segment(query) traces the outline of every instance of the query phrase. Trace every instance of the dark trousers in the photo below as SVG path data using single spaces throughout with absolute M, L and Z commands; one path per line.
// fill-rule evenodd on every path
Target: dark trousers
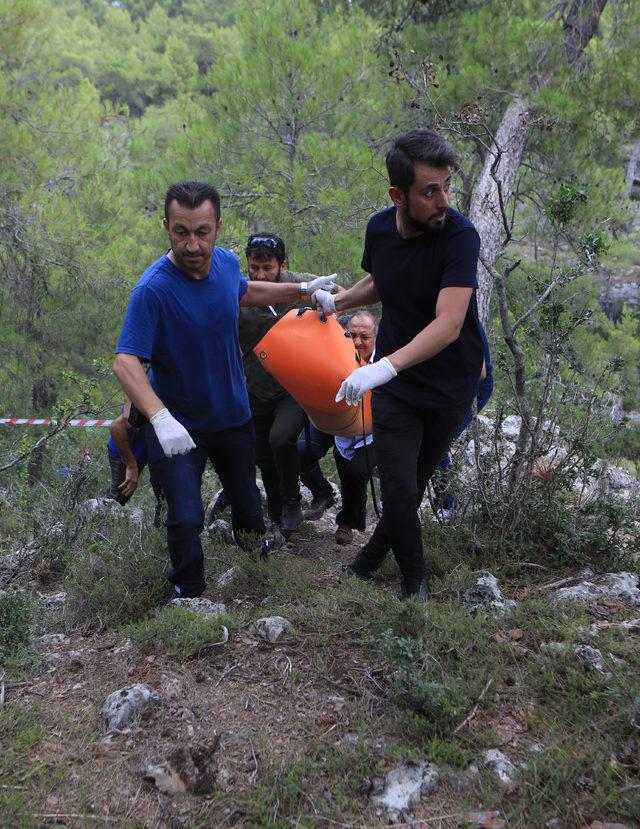
M 468 414 L 470 402 L 447 409 L 442 409 L 411 406 L 382 391 L 373 394 L 372 406 L 374 443 L 381 490 L 383 510 L 382 517 L 369 541 L 360 552 L 353 563 L 354 568 L 361 573 L 371 573 L 381 564 L 388 550 L 392 549 L 405 582 L 412 586 L 427 575 L 422 545 L 421 528 L 417 510 L 420 505 L 428 481 L 455 433 Z
M 253 425 L 250 421 L 243 426 L 216 432 L 190 432 L 197 448 L 186 454 L 162 458 L 150 464 L 150 469 L 161 487 L 167 501 L 167 540 L 172 569 L 168 575 L 169 580 L 180 589 L 182 595 L 186 597 L 199 596 L 205 588 L 203 553 L 200 538 L 204 522 L 204 513 L 200 490 L 202 473 L 209 458 L 223 486 L 231 506 L 232 525 L 236 538 L 241 542 L 243 534 L 264 535 L 265 527 L 262 516 L 259 492 L 255 480 L 255 435 Z
M 299 435 L 297 446 L 300 457 L 300 478 L 302 482 L 311 492 L 314 498 L 329 498 L 333 496 L 333 489 L 330 483 L 324 476 L 318 463 L 334 445 L 334 437 L 317 429 L 313 424 L 309 424 L 309 440 L 307 446 L 307 438 L 304 431 Z
M 278 521 L 282 515 L 282 499 L 300 501 L 299 483 L 300 463 L 296 442 L 303 425 L 303 411 L 293 398 L 288 395 L 271 401 L 262 401 L 250 396 L 250 403 L 256 435 L 256 463 L 260 469 L 267 497 L 269 516 L 274 521 Z
M 362 531 L 366 526 L 366 515 L 367 485 L 376 463 L 373 443 L 367 446 L 356 449 L 352 459 L 346 460 L 335 447 L 333 453 L 340 481 L 342 508 L 335 518 L 338 525 Z

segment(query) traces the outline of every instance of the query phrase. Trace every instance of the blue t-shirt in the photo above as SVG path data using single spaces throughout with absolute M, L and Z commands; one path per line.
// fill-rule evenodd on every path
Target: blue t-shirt
M 437 299 L 441 289 L 449 287 L 477 288 L 476 274 L 480 243 L 479 235 L 471 222 L 456 210 L 450 210 L 442 230 L 407 239 L 401 238 L 396 225 L 396 207 L 391 207 L 375 214 L 368 222 L 361 268 L 371 273 L 382 304 L 382 315 L 376 341 L 375 360 L 389 355 L 408 343 L 435 319 Z M 413 405 L 451 407 L 469 402 L 476 396 L 483 358 L 483 347 L 474 289 L 460 334 L 457 340 L 432 357 L 399 373 L 380 390 Z
M 202 279 L 193 279 L 182 272 L 165 255 L 146 270 L 133 290 L 115 352 L 134 355 L 151 363 L 150 381 L 154 390 L 172 415 L 189 430 L 218 431 L 243 425 L 251 418 L 238 337 L 239 303 L 248 286 L 240 271 L 238 259 L 231 251 L 216 246 L 213 253 L 209 275 Z

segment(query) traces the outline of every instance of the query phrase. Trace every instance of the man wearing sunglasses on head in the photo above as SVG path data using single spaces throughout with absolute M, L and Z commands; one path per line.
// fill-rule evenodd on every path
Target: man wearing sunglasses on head
M 298 528 L 302 520 L 300 488 L 299 489 L 300 458 L 297 448 L 297 438 L 303 427 L 304 411 L 285 389 L 266 371 L 252 350 L 274 324 L 292 309 L 302 307 L 307 303 L 299 301 L 275 304 L 267 307 L 241 308 L 239 327 L 240 341 L 251 410 L 256 434 L 256 462 L 260 470 L 267 497 L 269 517 L 273 523 L 279 526 L 284 537 L 289 538 Z M 298 284 L 313 281 L 313 275 L 288 271 L 284 241 L 274 233 L 253 233 L 249 238 L 245 249 L 249 282 Z M 212 512 L 215 519 L 225 505 L 226 495 L 223 491 L 217 498 Z
M 117 346 L 114 371 L 128 398 L 147 419 L 145 430 L 150 468 L 165 494 L 167 505 L 167 539 L 172 568 L 167 578 L 173 583 L 176 597 L 197 597 L 206 589 L 200 535 L 205 520 L 200 493 L 200 476 L 207 458 L 211 460 L 231 503 L 234 535 L 241 544 L 247 535 L 264 536 L 265 529 L 255 477 L 255 438 L 241 358 L 238 331 L 239 307 L 274 305 L 304 299 L 307 293 L 332 284 L 332 277 L 317 278 L 308 285 L 244 280 L 236 254 L 215 245 L 221 228 L 219 193 L 213 186 L 200 182 L 181 182 L 170 187 L 166 194 L 164 224 L 171 249 L 146 270 L 133 290 Z M 149 379 L 142 366 L 142 361 L 152 364 Z

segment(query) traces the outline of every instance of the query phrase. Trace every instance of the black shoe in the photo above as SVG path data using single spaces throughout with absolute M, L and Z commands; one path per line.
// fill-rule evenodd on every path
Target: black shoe
M 354 578 L 362 581 L 369 582 L 373 581 L 372 575 L 367 573 L 362 573 L 357 571 L 352 565 L 348 564 L 346 565 L 342 565 L 341 572 L 341 579 Z
M 280 529 L 285 539 L 289 538 L 293 532 L 297 531 L 302 521 L 302 514 L 299 501 L 292 499 L 283 499 L 283 504 L 280 522 Z
M 333 495 L 328 495 L 324 496 L 314 496 L 309 507 L 302 512 L 303 516 L 305 520 L 317 520 L 322 516 L 326 509 L 334 505 L 334 499 Z
M 224 512 L 229 506 L 229 502 L 224 491 L 225 490 L 220 490 L 216 497 L 215 501 L 209 515 L 208 521 L 208 525 L 212 524 L 216 520 L 220 518 Z
M 408 581 L 403 578 L 401 584 L 400 598 L 402 601 L 411 599 L 421 604 L 425 604 L 429 596 L 429 585 L 428 576 L 425 576 L 420 579 L 412 579 Z

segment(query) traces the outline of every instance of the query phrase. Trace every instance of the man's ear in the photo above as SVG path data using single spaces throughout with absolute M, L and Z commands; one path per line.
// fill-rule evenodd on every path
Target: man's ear
M 169 223 L 167 218 L 165 216 L 162 220 L 162 224 L 166 232 L 169 233 Z
M 284 273 L 287 271 L 287 261 L 285 258 L 280 266 L 281 272 Z
M 390 197 L 396 207 L 402 207 L 406 205 L 406 200 L 404 192 L 399 188 L 395 186 L 391 186 L 388 191 Z

